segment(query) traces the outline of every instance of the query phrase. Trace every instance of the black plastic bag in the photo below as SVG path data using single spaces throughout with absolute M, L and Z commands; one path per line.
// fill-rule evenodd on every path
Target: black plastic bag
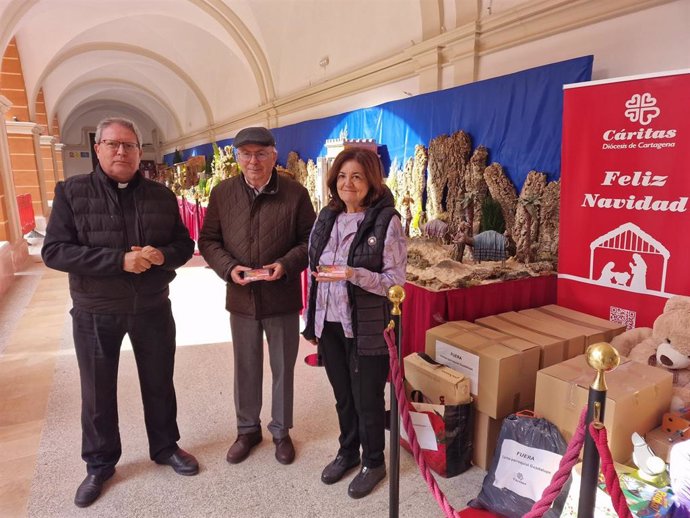
M 545 419 L 521 414 L 510 414 L 503 422 L 494 456 L 489 470 L 483 482 L 480 494 L 469 503 L 470 507 L 486 510 L 510 518 L 520 518 L 529 512 L 536 501 L 540 500 L 544 489 L 550 484 L 561 458 L 567 450 L 567 444 L 556 426 Z M 569 480 L 545 516 L 559 517 L 568 494 Z

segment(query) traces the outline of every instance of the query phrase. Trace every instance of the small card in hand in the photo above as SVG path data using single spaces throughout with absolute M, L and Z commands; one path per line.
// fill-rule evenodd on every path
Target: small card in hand
M 321 265 L 316 268 L 319 276 L 326 278 L 336 279 L 341 280 L 345 280 L 347 277 L 347 265 Z
M 243 272 L 242 278 L 249 281 L 254 281 L 263 280 L 271 276 L 272 272 L 271 269 L 263 268 L 259 268 L 257 269 L 247 270 Z

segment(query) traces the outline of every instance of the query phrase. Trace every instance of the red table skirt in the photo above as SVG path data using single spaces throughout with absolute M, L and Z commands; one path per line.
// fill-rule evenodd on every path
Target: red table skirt
M 191 237 L 194 241 L 198 241 L 199 234 L 202 227 L 207 208 L 196 202 L 192 202 L 184 198 L 177 197 L 178 205 L 181 218 L 184 224 L 187 228 Z
M 447 321 L 464 320 L 473 321 L 478 318 L 504 312 L 521 310 L 556 303 L 556 275 L 528 278 L 444 291 L 431 291 L 411 283 L 405 283 L 406 296 L 402 308 L 402 357 L 413 352 L 423 352 L 425 348 L 425 331 Z

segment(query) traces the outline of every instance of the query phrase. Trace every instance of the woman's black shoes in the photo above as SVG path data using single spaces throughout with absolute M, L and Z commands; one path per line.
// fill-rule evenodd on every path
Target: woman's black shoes
M 384 463 L 379 466 L 374 468 L 364 466 L 354 478 L 351 482 L 348 488 L 348 493 L 350 497 L 357 499 L 368 495 L 386 475 L 386 468 Z M 322 482 L 326 484 L 333 484 L 341 480 L 346 473 L 361 463 L 359 457 L 352 459 L 348 459 L 339 453 L 333 461 L 324 468 L 321 477 Z
M 329 485 L 338 482 L 350 470 L 360 464 L 360 460 L 358 456 L 356 459 L 350 460 L 341 455 L 337 455 L 335 459 L 324 468 L 321 477 L 322 482 Z
M 371 468 L 364 466 L 351 482 L 348 489 L 349 496 L 356 499 L 366 496 L 374 489 L 379 482 L 385 478 L 386 472 L 385 463 L 380 466 L 375 468 Z

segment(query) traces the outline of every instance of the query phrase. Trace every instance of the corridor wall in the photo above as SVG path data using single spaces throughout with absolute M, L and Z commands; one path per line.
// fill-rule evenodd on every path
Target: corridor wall
M 395 158 L 401 166 L 412 155 L 417 144 L 428 146 L 430 140 L 437 136 L 463 130 L 470 134 L 474 147 L 481 144 L 489 148 L 489 162 L 498 162 L 519 190 L 528 172 L 533 169 L 546 173 L 549 180 L 560 178 L 560 162 L 563 85 L 591 80 L 593 56 L 581 57 L 449 89 L 408 98 L 325 118 L 312 120 L 274 129 L 279 153 L 278 163 L 285 164 L 288 152 L 295 150 L 304 161 L 326 155 L 325 142 L 346 132 L 349 139 L 375 139 L 380 146 L 379 151 L 387 167 Z M 184 159 L 199 154 L 212 155 L 211 143 L 182 151 Z M 218 142 L 221 146 L 232 143 L 232 138 Z M 173 154 L 164 157 L 167 164 L 172 164 Z

